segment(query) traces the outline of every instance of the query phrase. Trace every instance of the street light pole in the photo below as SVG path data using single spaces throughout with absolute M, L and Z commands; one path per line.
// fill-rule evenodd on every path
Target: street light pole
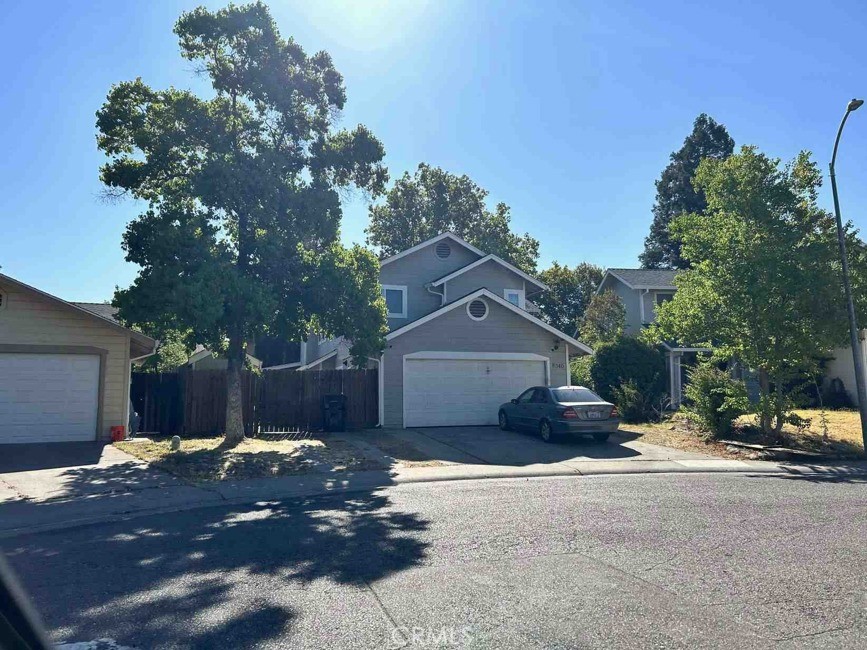
M 867 386 L 865 386 L 864 365 L 862 358 L 856 316 L 852 294 L 844 232 L 839 203 L 835 174 L 835 164 L 838 147 L 844 126 L 850 113 L 856 110 L 863 104 L 865 100 L 853 99 L 847 106 L 846 112 L 840 124 L 835 141 L 830 167 L 830 175 L 836 219 L 838 242 L 841 260 L 843 281 L 848 314 L 850 341 L 853 358 L 857 396 L 860 416 L 863 444 L 867 454 Z

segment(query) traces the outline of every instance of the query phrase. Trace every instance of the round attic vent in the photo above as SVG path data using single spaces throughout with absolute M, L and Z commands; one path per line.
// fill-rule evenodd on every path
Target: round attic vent
M 471 301 L 467 306 L 468 315 L 474 320 L 480 321 L 485 319 L 488 313 L 488 307 L 485 301 L 479 299 Z
M 435 253 L 437 257 L 441 259 L 445 259 L 449 257 L 451 253 L 451 249 L 450 245 L 446 242 L 442 241 L 437 244 L 435 248 Z

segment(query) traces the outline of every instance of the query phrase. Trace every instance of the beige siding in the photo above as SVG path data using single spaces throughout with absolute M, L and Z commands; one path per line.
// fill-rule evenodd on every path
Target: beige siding
M 550 360 L 551 385 L 563 385 L 567 383 L 567 373 L 564 343 L 556 351 L 552 351 L 555 336 L 523 317 L 488 299 L 489 311 L 488 317 L 481 321 L 473 321 L 468 315 L 464 304 L 390 341 L 385 353 L 384 366 L 384 426 L 403 427 L 403 355 L 421 351 L 531 353 L 547 356 Z
M 435 253 L 435 244 L 429 245 L 402 258 L 383 266 L 380 272 L 380 283 L 386 285 L 407 286 L 407 319 L 393 318 L 388 320 L 389 329 L 396 329 L 433 311 L 441 306 L 441 298 L 427 291 L 425 285 L 449 274 L 479 259 L 479 255 L 448 239 L 446 241 L 451 247 L 451 253 L 447 259 L 439 259 Z
M 30 291 L 3 285 L 2 288 L 6 295 L 7 304 L 0 312 L 0 344 L 60 346 L 89 346 L 106 350 L 105 382 L 102 398 L 102 427 L 98 437 L 105 439 L 109 437 L 109 427 L 113 425 L 127 425 L 129 390 L 129 335 L 122 330 L 100 323 L 98 319 L 65 307 Z

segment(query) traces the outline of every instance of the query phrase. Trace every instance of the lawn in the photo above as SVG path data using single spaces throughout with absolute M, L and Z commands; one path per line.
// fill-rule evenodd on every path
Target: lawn
M 326 472 L 351 470 L 380 469 L 380 465 L 369 459 L 357 448 L 346 441 L 327 437 L 298 439 L 246 439 L 234 448 L 221 447 L 222 438 L 182 438 L 180 451 L 171 451 L 170 440 L 115 442 L 116 447 L 154 466 L 193 482 L 201 482 L 274 477 L 320 471 Z
M 825 411 L 828 442 L 823 444 L 822 412 L 817 409 L 800 409 L 794 412 L 810 424 L 800 430 L 792 425 L 786 425 L 779 440 L 766 440 L 756 429 L 754 415 L 746 415 L 738 420 L 736 430 L 726 438 L 748 442 L 754 442 L 846 456 L 855 456 L 863 453 L 859 415 L 856 410 Z M 708 439 L 689 425 L 684 419 L 676 415 L 671 419 L 659 423 L 623 424 L 621 430 L 640 434 L 643 442 L 730 458 L 741 458 L 750 452 L 737 451 L 720 442 Z

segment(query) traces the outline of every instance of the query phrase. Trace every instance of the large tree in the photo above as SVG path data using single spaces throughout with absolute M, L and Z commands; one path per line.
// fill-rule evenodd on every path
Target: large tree
M 594 349 L 601 345 L 614 342 L 623 336 L 626 323 L 626 311 L 624 303 L 615 292 L 608 290 L 594 295 L 586 309 L 580 325 L 579 336 L 580 340 Z
M 662 268 L 677 269 L 688 268 L 688 263 L 681 257 L 681 245 L 677 238 L 672 236 L 670 226 L 671 220 L 682 214 L 702 214 L 707 206 L 703 191 L 694 185 L 693 179 L 700 163 L 704 158 L 723 159 L 731 155 L 734 149 L 734 142 L 723 125 L 703 113 L 696 118 L 691 134 L 686 138 L 681 148 L 670 155 L 670 162 L 656 182 L 657 195 L 653 210 L 653 219 L 640 260 L 643 268 Z
M 371 205 L 367 242 L 378 248 L 385 257 L 409 248 L 445 231 L 450 231 L 486 252 L 498 255 L 528 273 L 535 273 L 538 256 L 538 241 L 527 234 L 517 235 L 510 231 L 510 209 L 505 203 L 497 203 L 492 212 L 485 203 L 489 193 L 465 175 L 458 176 L 426 164 L 420 164 L 414 175 L 405 172 L 386 194 L 384 203 Z
M 550 267 L 537 275 L 550 288 L 532 299 L 537 304 L 544 320 L 564 332 L 573 333 L 577 330 L 603 276 L 603 270 L 599 267 L 583 261 L 572 268 L 555 262 Z
M 235 444 L 244 437 L 240 382 L 247 341 L 263 333 L 296 340 L 311 330 L 350 335 L 359 360 L 380 348 L 386 327 L 384 306 L 378 294 L 378 260 L 359 246 L 346 250 L 338 244 L 341 188 L 356 186 L 377 195 L 387 183 L 383 146 L 364 126 L 339 131 L 334 127 L 347 98 L 342 79 L 325 51 L 309 56 L 295 41 L 281 37 L 266 5 L 257 3 L 215 11 L 199 8 L 182 15 L 175 26 L 183 58 L 192 61 L 212 84 L 213 94 L 206 98 L 179 89 L 155 90 L 138 80 L 113 85 L 97 116 L 98 146 L 110 159 L 101 169 L 101 178 L 111 193 L 128 194 L 147 203 L 145 211 L 129 224 L 122 240 L 127 260 L 141 267 L 134 284 L 114 295 L 123 320 L 189 329 L 196 341 L 228 355 L 226 442 Z
M 694 182 L 707 195 L 707 212 L 680 216 L 672 224 L 672 230 L 683 242 L 683 253 L 693 267 L 677 276 L 678 290 L 673 299 L 659 308 L 656 321 L 647 333 L 655 341 L 672 340 L 712 347 L 716 361 L 737 360 L 758 373 L 760 391 L 759 420 L 764 432 L 780 432 L 792 402 L 786 389 L 800 372 L 813 370 L 816 359 L 845 343 L 847 327 L 834 218 L 818 207 L 817 197 L 822 175 L 806 152 L 786 166 L 751 147 L 746 147 L 726 160 L 708 158 L 701 163 Z M 865 247 L 847 225 L 850 255 L 856 286 L 865 286 Z M 859 312 L 864 315 L 867 298 L 859 292 Z

